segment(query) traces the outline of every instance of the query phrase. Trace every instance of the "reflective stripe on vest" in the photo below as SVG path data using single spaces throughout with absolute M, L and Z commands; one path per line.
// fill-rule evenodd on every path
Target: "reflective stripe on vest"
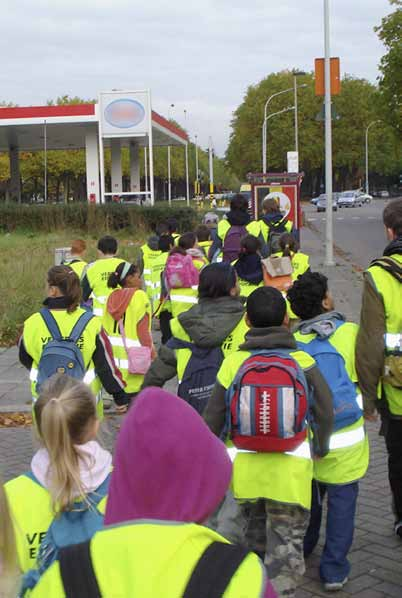
M 151 274 L 152 270 L 148 268 L 144 268 L 143 273 L 144 274 Z
M 83 381 L 86 385 L 90 385 L 96 378 L 96 374 L 94 369 L 92 368 L 86 371 Z M 29 377 L 31 382 L 36 383 L 38 375 L 38 369 L 36 368 L 31 368 Z M 35 399 L 36 401 L 36 397 L 32 397 Z
M 285 454 L 294 457 L 306 459 L 311 459 L 311 452 L 309 443 L 307 441 L 302 443 L 299 447 L 292 451 L 287 451 L 282 454 Z M 238 449 L 235 447 L 228 447 L 227 451 L 231 460 L 234 461 L 235 457 L 239 453 L 257 454 L 257 451 L 253 451 L 242 449 Z
M 92 311 L 95 316 L 103 317 L 104 310 L 101 308 L 94 307 Z
M 402 351 L 402 333 L 387 333 L 384 335 L 385 345 L 388 350 L 394 351 L 397 350 Z
M 93 294 L 93 299 L 101 304 L 106 304 L 106 302 L 108 298 L 107 296 L 97 296 Z
M 171 302 L 176 302 L 193 304 L 197 304 L 198 302 L 198 298 L 190 295 L 181 295 L 171 294 L 170 298 Z
M 124 347 L 124 345 L 123 338 L 119 336 L 108 336 L 110 342 L 112 346 L 120 347 Z M 126 338 L 126 346 L 129 347 L 141 347 L 141 343 L 137 340 L 133 340 L 128 338 Z
M 363 411 L 363 399 L 361 394 L 359 394 L 356 396 L 356 400 L 357 404 L 362 411 Z
M 116 367 L 120 369 L 128 370 L 129 364 L 128 360 L 126 359 L 120 359 L 115 357 L 114 359 Z
M 331 436 L 329 446 L 330 450 L 345 448 L 355 445 L 364 440 L 365 436 L 364 426 L 360 426 L 362 427 L 346 432 L 342 432 L 335 434 Z

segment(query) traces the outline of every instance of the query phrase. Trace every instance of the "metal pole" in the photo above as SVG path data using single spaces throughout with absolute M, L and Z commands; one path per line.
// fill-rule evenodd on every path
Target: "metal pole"
M 294 111 L 295 117 L 294 121 L 295 131 L 295 151 L 298 152 L 298 107 L 297 86 L 297 80 L 296 75 L 293 75 L 294 87 Z
M 148 193 L 148 161 L 147 152 L 147 148 L 145 145 L 144 150 L 144 169 L 145 185 L 145 189 L 147 195 Z
M 189 181 L 189 173 L 188 152 L 188 144 L 186 141 L 185 150 L 185 157 L 186 177 L 186 195 L 187 205 L 189 208 L 190 204 L 190 200 Z
M 155 202 L 154 187 L 154 175 L 153 152 L 153 142 L 152 119 L 152 112 L 151 93 L 152 92 L 148 91 L 148 125 L 149 155 L 149 160 L 150 182 L 150 190 L 151 204 L 153 207 Z
M 45 119 L 44 121 L 44 200 L 46 204 L 47 202 L 47 123 Z
M 198 138 L 196 134 L 195 137 L 195 152 L 196 172 L 196 184 L 195 195 L 198 195 L 199 191 L 199 186 L 198 184 L 199 176 L 198 153 L 198 145 L 197 140 Z
M 365 136 L 365 162 L 366 178 L 366 182 L 365 186 L 366 190 L 366 194 L 369 194 L 369 170 L 368 165 L 369 161 L 368 154 L 368 133 L 371 126 L 379 122 L 381 122 L 381 120 L 377 120 L 370 122 L 366 129 Z
M 330 54 L 330 29 L 329 6 L 329 0 L 324 0 L 324 34 L 325 56 L 325 180 L 326 202 L 326 245 L 325 266 L 335 266 L 333 250 L 333 220 L 332 197 L 332 132 L 331 109 Z
M 210 189 L 210 193 L 213 194 L 214 192 L 214 181 L 213 160 L 213 144 L 212 139 L 213 138 L 209 137 L 209 169 Z
M 169 206 L 173 205 L 172 204 L 171 189 L 171 148 L 172 147 L 168 146 L 168 198 Z
M 295 107 L 291 106 L 283 109 L 274 113 L 269 114 L 265 119 L 264 124 L 263 122 L 263 127 L 266 131 L 266 125 L 268 120 L 275 116 L 294 109 L 294 108 Z M 267 149 L 265 159 L 267 160 Z

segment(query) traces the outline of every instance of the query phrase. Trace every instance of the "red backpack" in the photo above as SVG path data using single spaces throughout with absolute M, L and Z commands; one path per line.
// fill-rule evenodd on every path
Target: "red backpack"
M 261 452 L 286 452 L 295 450 L 307 437 L 307 422 L 309 403 L 309 395 L 308 386 L 303 371 L 288 351 L 279 349 L 254 352 L 242 364 L 232 384 L 226 391 L 226 401 L 227 411 L 230 416 L 230 428 L 233 444 L 239 449 Z

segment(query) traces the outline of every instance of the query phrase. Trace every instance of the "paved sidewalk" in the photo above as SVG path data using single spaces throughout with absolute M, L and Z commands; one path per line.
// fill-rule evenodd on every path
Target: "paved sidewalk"
M 371 442 L 371 457 L 369 471 L 365 479 L 361 482 L 356 525 L 355 538 L 350 556 L 352 570 L 349 582 L 343 591 L 336 594 L 340 598 L 353 596 L 363 598 L 402 597 L 402 543 L 393 534 L 393 520 L 387 476 L 387 459 L 383 439 L 378 436 L 378 424 L 370 424 L 368 428 Z M 306 228 L 302 235 L 302 248 L 311 255 L 312 268 L 328 274 L 337 309 L 345 314 L 348 318 L 358 322 L 361 294 L 361 273 L 340 255 L 336 257 L 337 265 L 330 269 L 322 267 L 322 241 L 316 232 Z M 18 362 L 16 348 L 7 350 L 0 349 L 0 411 L 29 409 L 30 396 L 28 375 Z M 27 470 L 34 448 L 33 432 L 31 428 L 0 429 L 0 475 L 6 480 Z M 307 572 L 299 587 L 297 598 L 328 596 L 322 589 L 318 576 L 318 569 L 321 543 L 307 562 Z M 103 425 L 104 444 L 111 448 L 121 420 L 118 416 L 107 417 Z

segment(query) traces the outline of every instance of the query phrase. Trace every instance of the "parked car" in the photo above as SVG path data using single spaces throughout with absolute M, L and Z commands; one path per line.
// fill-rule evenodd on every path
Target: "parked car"
M 379 196 L 382 198 L 386 199 L 390 197 L 390 193 L 386 190 L 383 190 L 382 192 L 381 190 Z
M 326 194 L 321 194 L 318 199 L 317 204 L 316 202 L 317 212 L 319 212 L 326 211 L 327 205 L 327 198 Z M 338 208 L 337 203 L 337 199 L 334 193 L 332 196 L 332 210 L 336 212 Z
M 316 196 L 318 197 L 313 197 L 310 201 L 311 204 L 316 205 L 320 198 L 320 196 Z
M 372 201 L 373 197 L 373 196 L 367 193 L 363 193 L 363 191 L 359 196 L 359 200 L 363 201 L 361 202 L 364 203 L 369 203 Z
M 338 201 L 338 207 L 354 207 L 361 206 L 363 202 L 360 198 L 360 193 L 357 191 L 345 191 L 340 194 Z

